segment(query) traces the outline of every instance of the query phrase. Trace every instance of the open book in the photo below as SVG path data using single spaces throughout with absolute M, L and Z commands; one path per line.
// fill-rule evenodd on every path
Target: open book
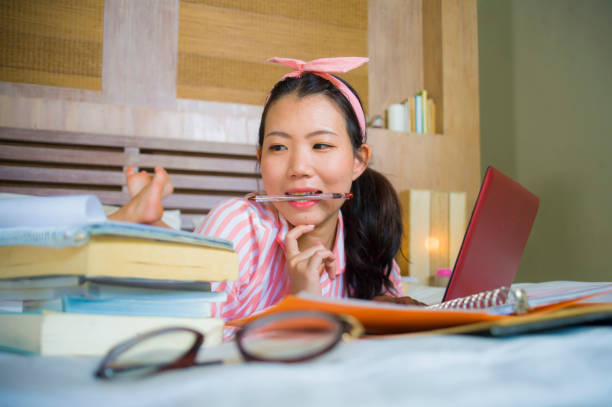
M 612 293 L 612 283 L 595 283 L 584 285 L 576 283 L 549 290 L 549 294 L 532 295 L 532 305 L 527 292 L 526 307 L 517 314 L 516 300 L 509 296 L 510 300 L 504 304 L 472 309 L 427 307 L 354 299 L 336 299 L 303 293 L 293 296 L 287 296 L 282 301 L 260 313 L 239 320 L 229 321 L 227 325 L 240 326 L 262 315 L 282 311 L 312 310 L 351 315 L 360 321 L 369 334 L 391 334 L 454 329 L 454 331 L 439 331 L 445 333 L 457 333 L 488 329 L 491 327 L 515 324 L 521 321 L 530 321 L 548 319 L 561 315 L 565 318 L 579 314 L 591 314 L 590 310 L 602 313 L 604 317 L 612 319 L 612 302 L 602 303 L 590 303 L 599 297 L 605 301 L 609 301 L 606 295 Z M 565 313 L 556 314 L 561 311 Z
M 91 236 L 101 235 L 118 236 L 200 245 L 229 250 L 233 250 L 232 243 L 222 239 L 198 235 L 183 231 L 133 223 L 108 221 L 102 205 L 95 195 L 74 195 L 72 196 L 35 197 L 0 199 L 0 246 L 19 245 L 63 247 L 70 246 L 78 246 L 86 244 Z
M 146 225 L 106 220 L 103 208 L 98 198 L 92 195 L 79 196 L 33 197 L 0 200 L 0 279 L 63 275 L 185 281 L 213 281 L 236 280 L 238 272 L 238 260 L 231 241 L 193 234 L 188 232 Z

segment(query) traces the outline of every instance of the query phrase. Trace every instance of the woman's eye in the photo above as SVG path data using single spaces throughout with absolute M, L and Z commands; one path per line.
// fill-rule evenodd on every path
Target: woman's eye
M 286 150 L 286 146 L 282 145 L 271 145 L 269 148 L 270 151 L 279 151 Z
M 314 149 L 327 149 L 332 147 L 331 145 L 322 143 L 318 143 L 313 146 Z

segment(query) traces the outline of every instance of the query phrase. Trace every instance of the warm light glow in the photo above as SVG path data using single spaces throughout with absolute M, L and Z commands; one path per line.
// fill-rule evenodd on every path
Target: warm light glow
M 430 251 L 436 250 L 440 247 L 440 243 L 438 239 L 434 237 L 430 237 L 425 240 L 425 248 Z

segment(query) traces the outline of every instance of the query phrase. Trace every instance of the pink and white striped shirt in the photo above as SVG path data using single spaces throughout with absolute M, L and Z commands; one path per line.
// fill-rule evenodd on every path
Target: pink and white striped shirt
M 224 201 L 211 210 L 202 225 L 196 229 L 196 233 L 222 238 L 232 242 L 239 259 L 239 272 L 237 281 L 212 283 L 212 290 L 225 292 L 227 296 L 226 302 L 212 307 L 212 316 L 223 318 L 227 321 L 248 316 L 273 305 L 289 294 L 289 277 L 286 268 L 285 237 L 289 229 L 288 223 L 272 205 L 253 202 L 245 199 L 236 198 Z M 327 273 L 321 275 L 322 295 L 330 297 L 348 297 L 344 276 L 345 268 L 343 216 L 339 213 L 335 245 L 333 250 L 336 260 L 336 280 L 329 279 Z M 391 279 L 398 294 L 403 295 L 399 268 L 394 261 Z

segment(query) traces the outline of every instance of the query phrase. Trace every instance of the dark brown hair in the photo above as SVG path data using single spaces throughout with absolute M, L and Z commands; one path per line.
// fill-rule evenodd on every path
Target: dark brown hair
M 341 208 L 344 222 L 345 235 L 344 239 L 346 260 L 345 283 L 351 297 L 368 299 L 386 292 L 394 292 L 394 287 L 390 277 L 394 258 L 400 246 L 402 231 L 401 211 L 397 194 L 388 180 L 381 174 L 371 168 L 367 168 L 352 184 L 351 191 L 354 195 L 353 199 L 347 200 Z M 356 114 L 348 100 L 330 81 L 313 74 L 307 73 L 298 78 L 287 78 L 277 83 L 271 92 L 263 111 L 259 129 L 259 147 L 263 145 L 265 121 L 270 106 L 284 95 L 293 94 L 301 98 L 316 94 L 324 94 L 336 103 L 343 113 L 354 153 L 355 155 L 362 143 L 361 131 Z M 359 98 L 356 92 L 345 82 L 351 91 Z

